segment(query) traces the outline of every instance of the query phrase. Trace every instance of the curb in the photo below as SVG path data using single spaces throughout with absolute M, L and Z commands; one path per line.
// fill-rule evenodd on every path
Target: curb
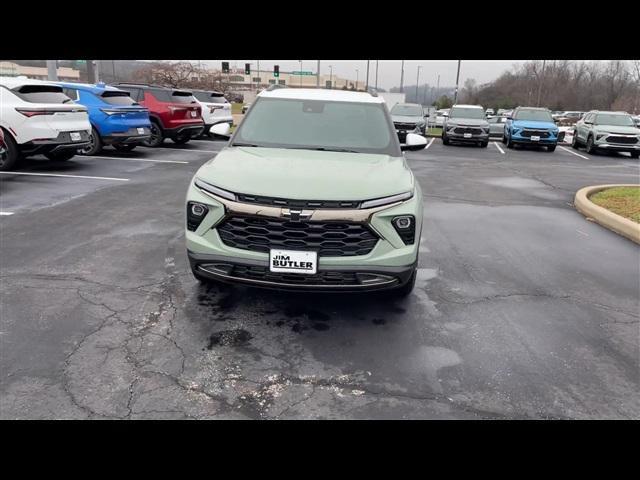
M 584 187 L 575 194 L 574 205 L 579 212 L 589 219 L 592 219 L 599 224 L 639 244 L 640 244 L 640 224 L 634 222 L 595 204 L 588 198 L 592 195 L 606 189 L 616 187 L 637 187 L 640 185 L 634 184 L 610 184 Z

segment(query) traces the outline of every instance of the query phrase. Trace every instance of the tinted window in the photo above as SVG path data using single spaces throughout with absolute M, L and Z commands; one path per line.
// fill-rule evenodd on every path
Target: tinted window
M 462 107 L 453 107 L 450 111 L 449 118 L 457 118 L 480 119 L 485 119 L 485 114 L 484 110 L 480 108 Z
M 113 105 L 119 105 L 124 106 L 135 105 L 136 103 L 130 96 L 129 92 L 106 91 L 101 94 L 102 100 L 107 103 Z
M 260 98 L 255 102 L 247 115 L 238 128 L 232 143 L 246 143 L 265 147 L 288 148 L 319 148 L 339 150 L 341 149 L 365 153 L 376 153 L 397 156 L 401 155 L 399 150 L 395 133 L 392 129 L 384 105 L 378 104 Z
M 595 123 L 601 125 L 625 126 L 629 126 L 631 127 L 635 126 L 634 122 L 631 116 L 627 115 L 617 114 L 611 114 L 601 113 L 597 114 Z
M 166 90 L 156 89 L 151 89 L 147 91 L 157 100 L 161 102 L 171 102 L 172 100 L 170 95 L 170 91 Z
M 140 100 L 141 96 L 140 95 L 140 89 L 129 87 L 122 86 L 118 86 L 118 88 L 126 92 L 129 92 L 131 98 L 136 101 Z
M 542 121 L 554 122 L 549 111 L 542 110 L 524 109 L 519 109 L 515 114 L 513 118 L 516 120 Z
M 63 92 L 65 95 L 73 100 L 78 100 L 79 96 L 78 95 L 78 91 L 74 89 L 68 88 L 63 88 Z
M 171 97 L 169 101 L 176 103 L 182 103 L 187 104 L 192 103 L 196 103 L 196 99 L 190 92 L 180 91 L 173 91 Z
M 26 86 L 18 87 L 12 91 L 23 100 L 32 103 L 51 103 L 49 104 L 69 103 L 73 101 L 68 96 L 63 93 L 63 88 L 58 86 L 38 85 L 24 85 Z
M 203 102 L 212 103 L 228 103 L 224 96 L 210 92 L 206 92 L 196 91 L 192 93 L 197 99 Z

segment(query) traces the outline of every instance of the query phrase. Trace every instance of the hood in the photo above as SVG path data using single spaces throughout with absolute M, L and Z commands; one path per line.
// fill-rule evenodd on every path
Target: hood
M 614 133 L 629 135 L 636 135 L 640 134 L 640 129 L 635 127 L 624 126 L 606 125 L 595 125 L 594 129 L 599 132 Z
M 403 157 L 393 157 L 386 155 L 253 147 L 227 147 L 198 170 L 196 177 L 221 188 L 237 193 L 306 200 L 341 200 L 348 201 L 372 199 L 402 193 L 414 189 L 413 176 Z
M 485 119 L 476 119 L 464 118 L 460 117 L 458 118 L 449 118 L 447 123 L 452 123 L 458 125 L 468 126 L 487 127 L 490 125 Z
M 523 128 L 540 129 L 557 129 L 558 127 L 554 122 L 544 121 L 520 120 L 513 120 L 513 127 Z
M 415 123 L 426 122 L 426 120 L 421 116 L 414 116 L 396 115 L 392 115 L 392 121 L 394 122 L 405 123 Z

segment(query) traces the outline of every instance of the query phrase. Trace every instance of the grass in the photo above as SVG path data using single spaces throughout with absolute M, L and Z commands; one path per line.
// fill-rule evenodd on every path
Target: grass
M 433 135 L 440 136 L 442 133 L 442 128 L 440 127 L 430 127 L 427 131 L 427 135 Z
M 232 114 L 241 114 L 242 112 L 243 103 L 232 103 Z
M 589 199 L 598 205 L 635 222 L 640 224 L 640 186 L 636 187 L 617 187 L 604 190 L 591 196 Z

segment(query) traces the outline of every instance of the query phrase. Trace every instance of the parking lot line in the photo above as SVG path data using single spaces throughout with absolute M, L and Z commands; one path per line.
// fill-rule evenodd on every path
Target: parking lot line
M 91 176 L 77 175 L 59 174 L 47 173 L 25 172 L 16 172 L 4 171 L 0 173 L 0 174 L 9 175 L 41 176 L 55 177 L 76 178 L 92 179 L 101 180 L 126 181 L 130 180 L 127 178 L 103 177 Z
M 433 137 L 430 141 L 425 148 L 425 150 L 429 148 L 434 142 L 435 141 L 435 137 Z
M 0 211 L 0 216 L 9 216 L 15 214 L 12 212 L 6 212 Z
M 497 141 L 494 141 L 493 143 L 500 152 L 501 154 L 505 154 L 505 151 L 498 145 Z
M 127 158 L 117 157 L 99 156 L 95 156 L 84 156 L 80 157 L 80 156 L 76 157 L 75 160 L 90 159 L 104 159 L 126 161 L 137 161 L 159 163 L 185 164 L 190 164 L 186 161 L 178 161 L 164 160 L 141 158 Z
M 151 148 L 158 149 L 165 149 L 174 151 L 179 152 L 186 152 L 205 153 L 220 153 L 221 150 L 213 150 L 191 149 L 182 149 L 174 147 L 153 147 Z
M 562 150 L 567 151 L 567 152 L 582 158 L 585 159 L 589 160 L 589 157 L 584 156 L 580 154 L 568 149 L 568 148 L 561 146 L 558 147 L 562 149 Z

